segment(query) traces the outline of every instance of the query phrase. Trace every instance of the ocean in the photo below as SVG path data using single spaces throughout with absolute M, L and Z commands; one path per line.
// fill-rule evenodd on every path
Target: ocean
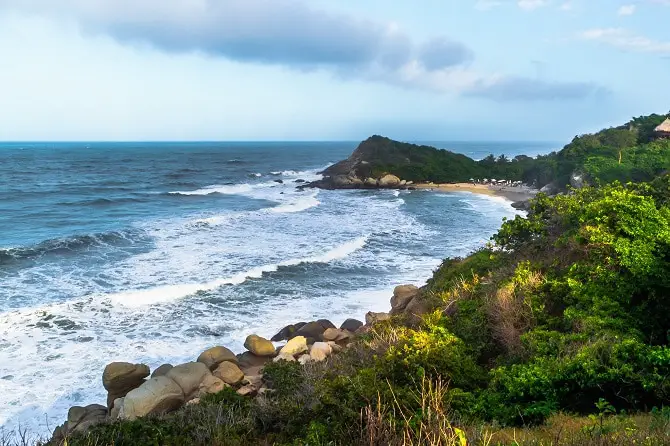
M 299 182 L 317 179 L 319 170 L 350 155 L 357 142 L 179 143 L 0 143 L 0 425 L 7 429 L 25 428 L 46 435 L 65 419 L 69 406 L 106 402 L 101 377 L 104 366 L 111 361 L 147 363 L 152 369 L 163 363 L 192 362 L 203 349 L 221 344 L 241 353 L 245 337 L 253 332 L 268 338 L 288 323 L 326 318 L 337 324 L 350 317 L 363 320 L 366 311 L 388 311 L 393 286 L 406 283 L 423 284 L 445 257 L 462 256 L 485 244 L 503 221 L 517 213 L 505 199 L 462 193 L 436 193 L 427 191 L 357 190 L 344 191 L 298 190 Z M 479 159 L 489 154 L 535 155 L 557 149 L 557 144 L 543 143 L 431 143 Z

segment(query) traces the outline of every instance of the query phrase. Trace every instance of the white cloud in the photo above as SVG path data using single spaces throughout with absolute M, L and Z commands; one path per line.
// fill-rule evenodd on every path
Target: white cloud
M 598 29 L 593 29 L 585 31 L 579 34 L 580 39 L 598 42 L 612 46 L 623 50 L 636 52 L 647 53 L 670 54 L 670 42 L 666 41 L 660 41 L 636 34 L 630 31 L 620 28 L 602 28 Z
M 636 5 L 631 4 L 629 5 L 624 5 L 619 8 L 617 12 L 619 16 L 629 16 L 634 14 L 636 10 Z
M 593 84 L 574 82 L 545 82 L 514 75 L 493 77 L 469 68 L 474 55 L 465 44 L 440 36 L 421 42 L 406 33 L 396 24 L 362 19 L 358 17 L 314 8 L 308 1 L 287 0 L 60 0 L 56 6 L 53 0 L 0 0 L 0 11 L 7 9 L 75 22 L 90 36 L 109 36 L 123 46 L 148 46 L 165 54 L 205 54 L 214 58 L 247 64 L 289 68 L 297 71 L 326 73 L 341 78 L 372 81 L 447 94 L 470 94 L 480 88 L 480 98 L 491 92 L 497 100 L 514 98 L 515 94 L 501 95 L 496 86 L 512 86 L 518 100 L 563 98 L 574 99 L 579 95 L 587 96 Z M 549 0 L 518 0 L 519 7 L 530 10 L 546 5 Z M 521 94 L 524 82 L 530 87 Z

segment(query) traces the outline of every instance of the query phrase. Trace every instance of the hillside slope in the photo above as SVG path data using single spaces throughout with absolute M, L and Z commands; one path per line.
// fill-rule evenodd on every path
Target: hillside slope
M 624 125 L 603 130 L 594 134 L 577 136 L 560 151 L 532 158 L 522 155 L 509 159 L 503 156 L 497 158 L 491 155 L 481 160 L 476 161 L 464 155 L 428 146 L 399 142 L 377 135 L 371 137 L 361 143 L 348 158 L 337 163 L 323 171 L 324 179 L 309 185 L 328 189 L 377 187 L 381 178 L 389 173 L 405 181 L 445 183 L 467 182 L 471 179 L 495 178 L 523 182 L 528 185 L 540 188 L 548 186 L 547 190 L 562 191 L 571 186 L 581 187 L 585 183 L 593 184 L 608 183 L 614 181 L 648 181 L 670 168 L 670 139 L 654 140 L 652 130 L 670 115 L 654 114 L 633 119 Z

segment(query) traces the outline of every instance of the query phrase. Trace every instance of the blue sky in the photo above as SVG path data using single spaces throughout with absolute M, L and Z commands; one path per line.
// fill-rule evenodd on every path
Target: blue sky
M 539 140 L 568 141 L 573 135 L 624 122 L 635 115 L 670 111 L 670 0 L 146 0 L 0 0 L 0 140 L 358 140 L 377 133 L 404 140 Z

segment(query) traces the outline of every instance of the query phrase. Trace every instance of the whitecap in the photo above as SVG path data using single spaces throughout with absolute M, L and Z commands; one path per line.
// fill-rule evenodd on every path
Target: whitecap
M 263 274 L 277 271 L 281 267 L 295 266 L 306 263 L 326 263 L 345 258 L 363 247 L 370 236 L 363 236 L 335 247 L 323 254 L 299 259 L 291 259 L 274 264 L 258 266 L 232 276 L 203 283 L 177 284 L 161 286 L 142 290 L 134 290 L 106 295 L 101 297 L 109 300 L 114 304 L 118 304 L 128 307 L 138 307 L 173 301 L 201 292 L 210 291 L 225 285 L 239 285 L 250 279 L 261 278 Z

